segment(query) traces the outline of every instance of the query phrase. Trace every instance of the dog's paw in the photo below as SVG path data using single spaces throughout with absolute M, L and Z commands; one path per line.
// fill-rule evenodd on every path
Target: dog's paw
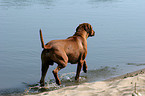
M 46 85 L 44 83 L 40 83 L 40 86 L 43 87 Z
M 76 75 L 75 80 L 79 80 L 79 77 L 77 76 Z
M 58 85 L 62 85 L 61 84 L 60 80 L 56 80 L 56 84 Z
M 86 72 L 87 74 L 87 70 L 83 70 L 85 74 Z
M 83 66 L 83 69 L 84 73 L 87 73 L 87 67 L 85 66 Z
M 40 80 L 40 85 L 42 88 L 45 84 L 44 81 Z

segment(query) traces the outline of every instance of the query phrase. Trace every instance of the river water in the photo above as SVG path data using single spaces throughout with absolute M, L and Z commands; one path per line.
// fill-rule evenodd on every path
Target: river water
M 86 22 L 91 24 L 96 33 L 94 37 L 88 38 L 88 54 L 86 59 L 88 66 L 88 74 L 81 73 L 81 78 L 80 82 L 92 82 L 106 79 L 123 74 L 145 68 L 145 9 L 145 0 L 0 0 L 0 95 L 15 94 L 24 93 L 31 86 L 35 86 L 39 82 L 40 76 L 41 61 L 40 58 L 41 52 L 42 50 L 39 38 L 39 29 L 41 28 L 43 33 L 43 37 L 46 44 L 49 40 L 58 39 L 64 39 L 68 37 L 73 35 L 77 26 L 82 23 Z M 71 87 L 74 83 L 69 82 L 66 80 L 73 81 L 75 74 L 77 65 L 68 64 L 66 68 L 61 70 L 59 74 L 64 85 L 64 86 L 71 85 Z M 58 65 L 56 64 L 49 68 L 46 79 L 47 82 L 54 81 L 54 77 L 52 75 L 52 70 Z

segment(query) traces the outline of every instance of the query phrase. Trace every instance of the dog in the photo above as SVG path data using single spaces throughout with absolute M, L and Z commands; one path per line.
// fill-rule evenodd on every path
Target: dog
M 41 54 L 41 59 L 42 63 L 41 74 L 42 75 L 40 81 L 40 86 L 44 86 L 45 84 L 45 78 L 47 71 L 49 67 L 49 65 L 53 65 L 54 63 L 54 62 L 58 64 L 58 66 L 52 71 L 56 81 L 56 84 L 60 85 L 61 83 L 61 82 L 58 76 L 58 73 L 61 69 L 66 67 L 67 65 L 67 63 L 76 64 L 78 64 L 76 73 L 75 80 L 78 80 L 80 75 L 80 72 L 83 66 L 83 70 L 86 74 L 87 70 L 87 66 L 85 58 L 86 58 L 87 52 L 87 38 L 90 37 L 94 36 L 95 34 L 94 30 L 93 30 L 91 25 L 87 23 L 82 23 L 84 24 L 80 24 L 76 29 L 76 31 L 74 35 L 66 39 L 58 40 L 53 40 L 49 42 L 45 45 L 44 44 L 41 28 L 40 31 L 40 37 L 41 43 L 43 50 Z

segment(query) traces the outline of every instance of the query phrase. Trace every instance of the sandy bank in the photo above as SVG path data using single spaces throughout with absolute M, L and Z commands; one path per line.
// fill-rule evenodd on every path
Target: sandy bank
M 56 90 L 48 92 L 44 92 L 44 93 L 37 94 L 37 96 L 69 96 L 145 96 L 145 69 L 142 70 L 127 74 L 117 77 L 104 81 L 95 82 L 91 83 L 86 83 L 79 85 L 71 86 Z

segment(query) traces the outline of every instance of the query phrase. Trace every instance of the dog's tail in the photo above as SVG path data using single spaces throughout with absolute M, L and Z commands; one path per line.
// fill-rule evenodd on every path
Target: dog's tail
M 40 36 L 41 44 L 42 48 L 47 49 L 51 49 L 53 47 L 47 44 L 46 46 L 45 44 L 44 46 L 44 42 L 41 29 L 40 30 Z
M 53 47 L 47 44 L 46 46 L 44 43 L 44 42 L 41 29 L 40 30 L 40 36 L 41 44 L 42 48 L 47 49 L 51 49 Z
M 45 48 L 44 42 L 41 29 L 40 30 L 40 37 L 42 48 L 46 49 Z

